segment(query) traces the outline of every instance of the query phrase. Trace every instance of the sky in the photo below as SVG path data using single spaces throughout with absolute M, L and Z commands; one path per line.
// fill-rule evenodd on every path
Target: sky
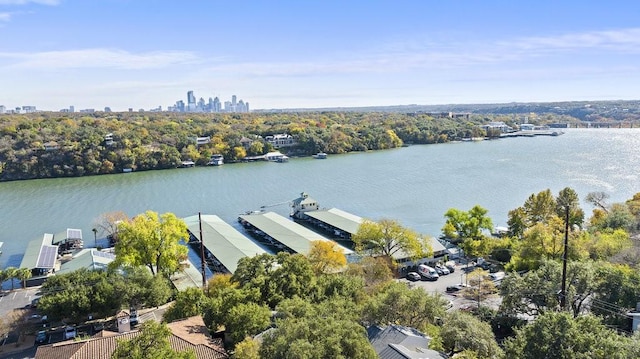
M 227 1 L 203 0 L 0 0 L 0 104 L 9 108 L 30 105 L 38 109 L 56 111 L 73 105 L 76 110 L 91 108 L 101 110 L 108 105 L 114 112 L 172 106 L 179 100 L 186 101 L 187 91 L 193 90 L 196 98 L 219 97 L 222 102 L 230 100 L 232 95 L 249 103 L 252 109 L 340 107 L 570 101 L 579 100 L 640 100 L 640 1 L 595 1 L 399 0 L 391 1 L 363 0 Z

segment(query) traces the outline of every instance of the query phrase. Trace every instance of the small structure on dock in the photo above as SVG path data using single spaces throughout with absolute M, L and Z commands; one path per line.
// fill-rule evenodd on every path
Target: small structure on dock
M 364 220 L 363 218 L 336 208 L 325 209 L 321 209 L 317 201 L 304 192 L 302 192 L 299 198 L 295 199 L 292 203 L 292 216 L 295 220 L 302 221 L 322 231 L 331 237 L 336 237 L 345 240 L 351 240 L 351 236 L 357 232 L 360 225 Z

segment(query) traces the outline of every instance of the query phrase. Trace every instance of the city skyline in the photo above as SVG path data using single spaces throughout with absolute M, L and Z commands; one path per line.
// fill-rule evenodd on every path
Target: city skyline
M 188 90 L 203 94 L 241 94 L 251 100 L 252 109 L 320 108 L 409 105 L 616 100 L 636 100 L 640 75 L 640 31 L 635 14 L 640 13 L 640 3 L 624 1 L 602 3 L 546 0 L 528 4 L 497 1 L 430 2 L 411 0 L 399 4 L 382 1 L 267 2 L 249 1 L 233 9 L 216 2 L 194 1 L 186 11 L 179 2 L 161 1 L 97 0 L 89 2 L 77 0 L 0 0 L 0 104 L 9 109 L 19 106 L 34 106 L 39 110 L 54 111 L 74 105 L 78 109 L 110 107 L 114 112 L 172 106 Z

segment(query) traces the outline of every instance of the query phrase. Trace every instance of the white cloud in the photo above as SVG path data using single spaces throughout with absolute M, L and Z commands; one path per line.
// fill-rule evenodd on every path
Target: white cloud
M 2 12 L 4 13 L 0 13 L 0 22 L 6 22 L 10 21 L 11 17 L 12 14 L 7 12 Z
M 640 51 L 640 28 L 625 29 L 602 31 L 594 31 L 579 33 L 569 33 L 556 36 L 534 37 L 525 38 L 499 43 L 497 45 L 502 46 L 523 52 L 538 53 L 549 53 L 561 51 L 570 51 L 582 49 L 605 50 L 609 51 L 613 50 L 626 53 Z
M 0 53 L 0 59 L 4 58 L 14 62 L 8 67 L 17 68 L 26 68 L 36 70 L 91 68 L 136 69 L 155 69 L 175 65 L 196 63 L 200 61 L 199 57 L 192 52 L 178 51 L 159 51 L 136 54 L 121 50 L 107 49 L 85 49 L 79 50 L 52 51 L 33 53 Z
M 54 6 L 60 4 L 62 0 L 0 0 L 0 5 L 25 5 L 31 3 L 46 5 Z

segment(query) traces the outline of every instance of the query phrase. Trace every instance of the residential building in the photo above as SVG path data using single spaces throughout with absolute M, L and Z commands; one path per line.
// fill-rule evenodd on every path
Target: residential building
M 38 346 L 35 356 L 36 359 L 109 359 L 121 341 L 130 340 L 140 335 L 140 331 L 136 330 L 120 333 L 104 330 L 95 336 L 84 340 L 71 340 L 53 344 Z M 178 351 L 193 350 L 197 359 L 225 359 L 229 357 L 222 344 L 222 340 L 211 338 L 201 316 L 195 316 L 167 324 L 171 332 L 169 342 L 172 349 Z
M 447 359 L 446 355 L 435 350 L 429 349 L 430 337 L 413 328 L 396 325 L 390 325 L 384 328 L 377 326 L 372 326 L 367 329 L 368 338 L 380 358 L 391 359 Z
M 295 145 L 296 143 L 295 139 L 291 135 L 287 134 L 276 134 L 274 135 L 266 136 L 265 139 L 268 143 L 272 144 L 274 148 L 287 147 Z

